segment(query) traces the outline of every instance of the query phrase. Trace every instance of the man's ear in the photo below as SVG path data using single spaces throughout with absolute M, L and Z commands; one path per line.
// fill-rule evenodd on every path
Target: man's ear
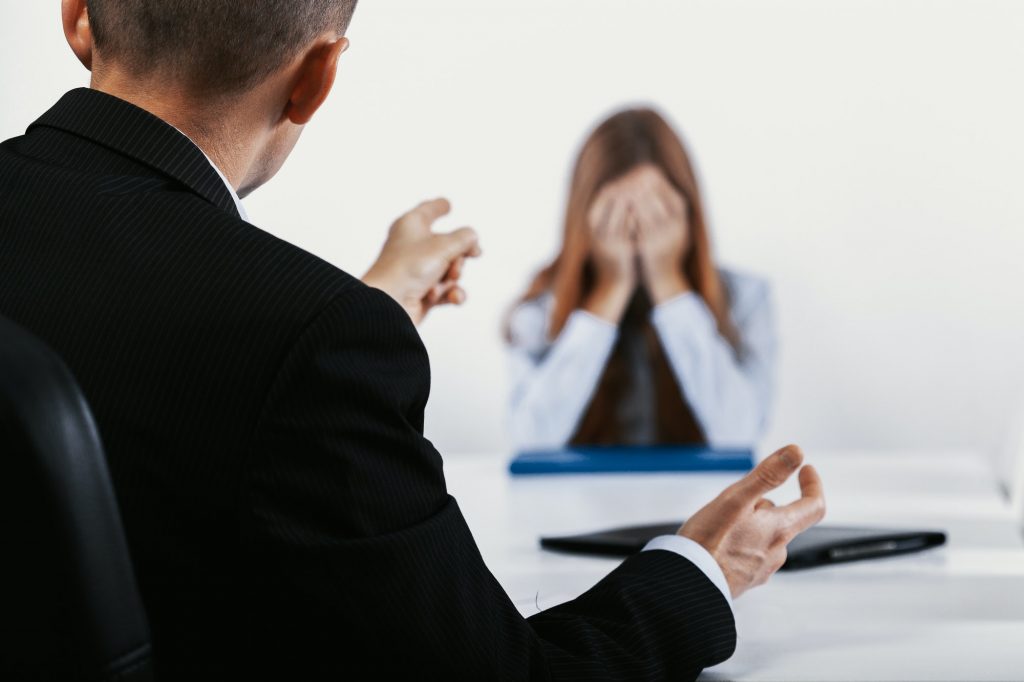
M 75 54 L 86 69 L 92 70 L 93 38 L 88 15 L 87 0 L 62 0 L 62 16 L 64 32 L 68 43 Z
M 347 38 L 342 37 L 318 44 L 308 53 L 300 67 L 297 79 L 291 93 L 285 112 L 286 117 L 295 125 L 306 125 L 327 98 L 334 84 L 340 57 L 348 48 L 349 42 Z

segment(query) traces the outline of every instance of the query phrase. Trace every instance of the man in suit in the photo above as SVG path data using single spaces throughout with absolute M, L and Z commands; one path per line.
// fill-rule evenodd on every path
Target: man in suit
M 427 202 L 395 222 L 378 261 L 361 280 L 248 224 L 240 199 L 272 177 L 331 90 L 356 0 L 63 0 L 63 24 L 70 47 L 92 74 L 91 88 L 69 92 L 21 136 L 0 144 L 0 312 L 42 337 L 65 358 L 93 407 L 106 449 L 153 634 L 158 673 L 166 678 L 688 679 L 732 654 L 736 641 L 730 598 L 767 579 L 785 559 L 785 543 L 824 514 L 820 480 L 796 447 L 783 448 L 692 518 L 676 536 L 660 538 L 573 601 L 523 619 L 482 561 L 455 500 L 447 494 L 440 456 L 421 433 L 430 380 L 427 356 L 414 326 L 433 305 L 461 302 L 461 262 L 480 253 L 473 230 L 434 234 L 430 225 L 449 208 L 444 200 Z M 762 496 L 799 470 L 803 498 L 778 509 Z

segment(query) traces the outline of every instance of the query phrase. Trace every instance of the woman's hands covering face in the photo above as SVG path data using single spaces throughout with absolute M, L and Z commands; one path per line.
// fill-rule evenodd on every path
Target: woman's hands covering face
M 638 283 L 643 284 L 655 304 L 690 289 L 682 271 L 682 260 L 689 247 L 688 207 L 684 198 L 667 180 L 661 171 L 650 165 L 645 165 L 606 185 L 599 193 L 591 208 L 589 218 L 591 253 L 597 276 L 595 290 L 603 291 L 627 289 L 626 302 Z
M 589 216 L 591 254 L 597 280 L 599 286 L 628 286 L 631 290 L 637 283 L 636 219 L 632 207 L 632 198 L 624 188 L 612 183 L 601 191 L 591 208 Z
M 688 218 L 688 207 L 685 198 L 671 185 L 660 171 L 652 167 L 645 167 L 636 171 L 635 186 L 631 208 L 636 216 L 637 233 L 635 237 L 639 256 L 641 279 L 653 302 L 657 304 L 689 289 L 682 268 L 682 261 L 690 246 L 690 228 Z
M 638 256 L 635 241 L 636 228 L 635 219 L 631 214 L 629 196 L 616 184 L 610 184 L 601 191 L 592 205 L 588 217 L 590 255 L 595 271 L 595 283 L 581 307 L 592 314 L 614 324 L 619 322 L 636 288 L 638 280 Z

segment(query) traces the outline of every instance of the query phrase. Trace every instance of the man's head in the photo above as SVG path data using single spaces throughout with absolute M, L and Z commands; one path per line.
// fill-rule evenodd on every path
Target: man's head
M 352 15 L 357 0 L 87 0 L 88 14 L 96 51 L 106 60 L 122 64 L 138 77 L 156 74 L 188 85 L 194 92 L 204 94 L 234 94 L 254 86 L 292 59 L 318 37 L 332 33 L 343 35 Z
M 302 127 L 322 104 L 333 85 L 338 59 L 349 43 L 343 36 L 358 0 L 63 0 L 63 22 L 67 40 L 82 63 L 93 72 L 93 86 L 142 105 L 212 147 L 206 150 L 242 191 L 254 188 L 276 173 L 298 138 Z M 224 143 L 254 151 L 237 169 L 217 146 Z M 225 131 L 216 128 L 230 128 L 241 139 L 223 140 Z

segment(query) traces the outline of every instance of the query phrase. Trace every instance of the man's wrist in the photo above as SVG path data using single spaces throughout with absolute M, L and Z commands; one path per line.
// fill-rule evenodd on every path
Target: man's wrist
M 724 569 L 713 554 L 702 544 L 691 538 L 677 534 L 660 536 L 653 539 L 644 547 L 644 551 L 659 550 L 671 551 L 690 561 L 702 571 L 719 590 L 731 608 L 733 599 L 731 587 L 725 574 Z
M 420 324 L 422 300 L 407 300 L 400 288 L 394 285 L 395 278 L 391 278 L 379 271 L 374 266 L 364 275 L 361 281 L 366 285 L 384 292 L 403 308 L 416 326 Z
M 362 282 L 367 286 L 378 289 L 386 293 L 400 304 L 402 303 L 399 296 L 392 285 L 393 280 L 377 270 L 376 268 L 371 268 L 362 278 Z

